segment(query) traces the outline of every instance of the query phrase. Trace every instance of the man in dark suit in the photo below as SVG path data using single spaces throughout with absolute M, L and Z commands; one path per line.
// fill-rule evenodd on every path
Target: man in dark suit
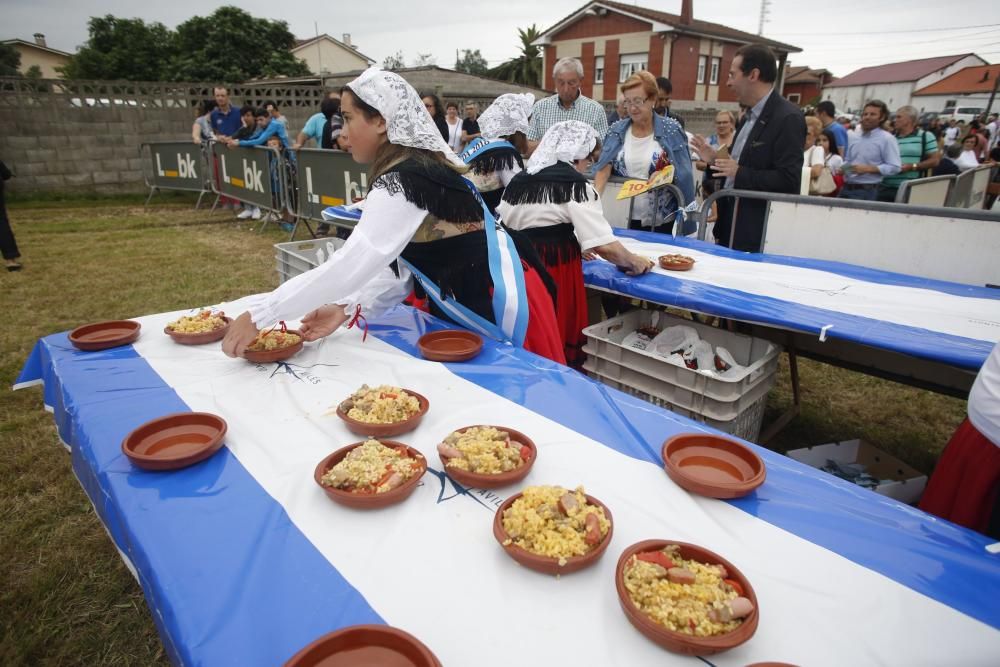
M 730 156 L 718 154 L 700 134 L 694 138 L 693 144 L 703 160 L 710 163 L 714 175 L 725 178 L 725 188 L 779 193 L 796 194 L 800 193 L 806 127 L 803 115 L 799 108 L 782 97 L 774 88 L 777 72 L 776 58 L 769 48 L 758 45 L 747 45 L 738 50 L 732 61 L 727 86 L 736 93 L 738 101 L 749 108 L 738 128 Z M 736 208 L 732 197 L 724 197 L 718 201 L 718 218 L 713 231 L 717 244 L 757 253 L 761 248 L 767 204 L 764 200 L 741 199 Z M 735 225 L 733 221 L 734 207 L 736 211 Z

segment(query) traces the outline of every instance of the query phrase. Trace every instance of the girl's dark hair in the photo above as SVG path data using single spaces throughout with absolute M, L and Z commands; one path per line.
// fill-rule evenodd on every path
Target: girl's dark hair
M 428 98 L 432 100 L 434 107 L 434 112 L 431 116 L 435 118 L 444 117 L 444 108 L 440 99 L 438 96 L 432 93 L 420 94 L 422 100 Z
M 321 103 L 320 112 L 328 119 L 332 116 L 340 113 L 340 99 L 330 98 L 326 98 Z
M 526 136 L 522 131 L 518 131 L 513 134 L 502 137 L 501 138 L 511 143 L 518 152 L 523 155 L 528 152 L 528 141 Z
M 391 143 L 387 139 L 377 150 L 373 161 L 369 168 L 369 182 L 373 182 L 379 177 L 387 172 L 394 166 L 407 159 L 412 159 L 424 166 L 443 165 L 459 173 L 464 173 L 468 171 L 468 167 L 456 165 L 446 158 L 444 154 L 440 152 L 414 148 Z M 341 96 L 350 95 L 351 102 L 367 120 L 371 121 L 377 117 L 382 117 L 381 113 L 358 96 L 348 85 L 341 89 Z
M 829 143 L 830 151 L 831 155 L 834 154 L 838 154 L 839 148 L 835 134 L 829 129 L 824 129 L 821 134 L 827 138 Z

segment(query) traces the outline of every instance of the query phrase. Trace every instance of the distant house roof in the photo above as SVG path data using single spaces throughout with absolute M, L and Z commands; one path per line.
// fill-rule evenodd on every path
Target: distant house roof
M 967 67 L 935 83 L 915 91 L 912 95 L 939 95 L 954 94 L 987 93 L 992 91 L 1000 74 L 1000 65 L 984 65 Z
M 375 60 L 363 54 L 353 47 L 324 33 L 315 37 L 304 39 L 296 39 L 296 42 L 292 49 L 293 52 L 298 51 L 322 39 L 328 40 L 371 64 L 375 64 Z
M 43 46 L 38 43 L 15 38 L 13 39 L 3 40 L 1 43 L 5 45 L 17 45 L 34 48 L 39 50 L 44 51 L 68 58 L 72 58 L 73 54 L 56 49 L 47 46 Z
M 790 66 L 786 71 L 785 84 L 804 83 L 822 83 L 824 79 L 824 75 L 830 75 L 829 71 L 825 69 L 812 69 L 807 66 Z
M 742 44 L 749 43 L 763 44 L 783 52 L 802 52 L 799 47 L 768 39 L 758 35 L 738 30 L 719 24 L 692 18 L 691 23 L 683 23 L 681 16 L 624 3 L 601 0 L 587 3 L 543 32 L 535 44 L 549 43 L 550 36 L 582 17 L 591 9 L 601 7 L 652 23 L 654 32 L 667 31 L 717 38 L 723 40 Z
M 861 68 L 827 86 L 836 87 L 859 86 L 881 83 L 896 83 L 917 81 L 921 78 L 970 56 L 979 57 L 972 53 L 965 53 L 956 55 L 913 60 L 877 66 Z
M 544 90 L 494 78 L 440 67 L 436 65 L 396 68 L 391 70 L 404 78 L 421 91 L 426 87 L 428 91 L 433 90 L 435 83 L 443 86 L 443 96 L 481 97 L 485 95 L 494 96 L 503 92 L 531 92 L 539 98 L 551 94 Z M 346 84 L 361 74 L 363 70 L 353 70 L 346 72 L 333 73 L 323 76 L 323 82 L 328 88 Z M 417 82 L 411 81 L 411 77 Z

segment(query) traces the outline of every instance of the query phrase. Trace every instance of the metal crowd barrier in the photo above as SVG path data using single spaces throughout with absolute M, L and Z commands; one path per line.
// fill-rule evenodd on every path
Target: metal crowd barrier
M 173 190 L 199 192 L 199 196 L 195 208 L 199 207 L 204 195 L 212 191 L 212 179 L 206 156 L 202 146 L 189 141 L 178 141 L 174 142 L 148 142 L 140 145 L 139 150 L 144 181 L 149 190 L 149 194 L 144 205 L 148 205 L 153 196 L 161 190 Z

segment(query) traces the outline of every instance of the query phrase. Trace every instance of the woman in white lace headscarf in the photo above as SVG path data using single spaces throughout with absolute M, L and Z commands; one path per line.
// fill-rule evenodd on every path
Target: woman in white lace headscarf
M 581 253 L 600 255 L 633 276 L 647 272 L 652 268 L 652 260 L 631 253 L 614 237 L 610 224 L 605 220 L 598 193 L 584 176 L 600 153 L 601 143 L 592 125 L 579 121 L 564 121 L 551 126 L 530 158 L 526 171 L 516 176 L 506 188 L 498 210 L 507 226 L 522 233 L 531 240 L 557 287 L 557 314 L 567 360 L 570 365 L 579 367 L 584 362 L 582 329 L 588 325 L 587 303 L 582 271 Z
M 460 156 L 470 168 L 469 178 L 480 192 L 491 211 L 495 211 L 505 187 L 524 167 L 522 156 L 528 149 L 526 134 L 529 126 L 529 119 L 534 101 L 534 94 L 512 94 L 500 95 L 478 119 L 481 137 L 469 144 Z
M 433 283 L 434 290 L 491 323 L 495 322 L 483 207 L 460 175 L 467 168 L 445 143 L 414 89 L 397 74 L 371 67 L 342 90 L 343 134 L 348 136 L 354 160 L 370 165 L 370 188 L 360 220 L 344 246 L 323 264 L 282 284 L 274 291 L 240 300 L 247 310 L 233 322 L 222 346 L 229 356 L 240 355 L 261 329 L 279 321 L 302 318 L 301 333 L 308 342 L 328 335 L 363 310 L 368 318 L 402 301 L 414 288 L 409 265 L 417 269 Z M 553 307 L 553 296 L 543 280 L 544 268 L 527 264 L 532 258 L 521 253 L 529 316 L 523 347 L 564 363 Z M 445 311 L 432 302 L 431 313 L 445 317 Z

